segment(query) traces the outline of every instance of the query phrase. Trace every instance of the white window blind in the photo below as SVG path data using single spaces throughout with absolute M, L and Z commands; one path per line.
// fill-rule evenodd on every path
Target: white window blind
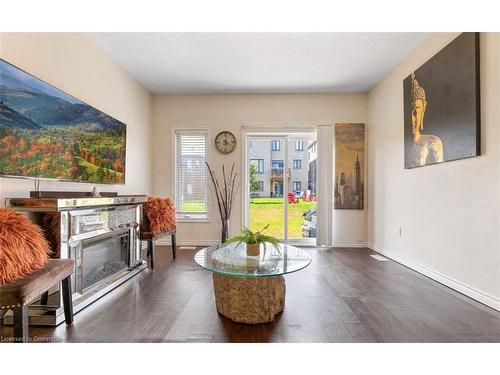
M 208 177 L 206 165 L 207 155 L 207 130 L 177 130 L 175 133 L 175 200 L 178 219 L 206 219 L 208 216 Z

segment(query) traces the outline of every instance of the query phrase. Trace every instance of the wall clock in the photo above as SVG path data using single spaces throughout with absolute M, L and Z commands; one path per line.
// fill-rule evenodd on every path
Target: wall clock
M 218 134 L 217 135 L 215 139 L 215 144 L 217 148 L 221 153 L 228 154 L 232 152 L 236 147 L 236 139 L 234 135 L 230 132 L 228 131 L 223 131 Z

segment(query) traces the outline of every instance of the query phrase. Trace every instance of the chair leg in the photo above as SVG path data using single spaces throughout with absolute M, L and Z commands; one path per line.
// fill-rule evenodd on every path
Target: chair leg
M 16 342 L 24 342 L 28 340 L 29 334 L 28 311 L 28 304 L 23 306 L 19 307 L 13 309 L 14 335 Z
M 0 310 L 0 337 L 1 335 L 4 323 L 4 315 L 6 311 L 4 310 Z
M 176 259 L 176 235 L 174 232 L 171 236 L 172 245 L 172 249 L 173 259 Z
M 154 269 L 154 240 L 148 240 L 147 243 L 147 252 L 151 269 Z
M 47 305 L 48 303 L 49 292 L 47 291 L 45 292 L 41 295 L 40 302 L 41 305 Z
M 62 290 L 63 304 L 66 324 L 68 324 L 68 325 L 73 323 L 73 309 L 71 283 L 70 276 L 69 276 L 62 280 Z
M 155 255 L 155 242 L 154 238 L 151 242 L 151 268 L 154 269 Z

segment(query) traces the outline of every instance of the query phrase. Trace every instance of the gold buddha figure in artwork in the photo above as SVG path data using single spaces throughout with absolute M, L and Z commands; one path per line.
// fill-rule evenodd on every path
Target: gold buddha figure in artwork
M 410 153 L 410 165 L 414 167 L 443 162 L 443 143 L 439 136 L 422 134 L 421 132 L 424 128 L 424 117 L 427 104 L 425 90 L 419 84 L 413 72 L 411 76 L 412 84 L 412 100 L 411 104 L 412 114 L 412 138 L 413 144 Z

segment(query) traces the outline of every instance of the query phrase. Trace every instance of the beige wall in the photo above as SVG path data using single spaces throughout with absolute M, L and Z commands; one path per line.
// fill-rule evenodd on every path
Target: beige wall
M 153 194 L 173 197 L 172 185 L 173 177 L 171 149 L 172 145 L 171 132 L 172 127 L 207 127 L 211 130 L 210 148 L 209 153 L 213 165 L 228 164 L 235 160 L 237 167 L 241 171 L 242 155 L 242 124 L 257 124 L 275 126 L 284 124 L 303 125 L 332 124 L 336 122 L 358 122 L 365 123 L 367 119 L 367 94 L 294 94 L 292 95 L 215 95 L 155 96 L 153 100 L 153 146 L 155 158 L 153 166 Z M 334 241 L 344 244 L 357 244 L 366 242 L 366 216 L 364 211 L 337 211 L 334 218 L 335 224 Z M 210 223 L 179 223 L 179 236 L 180 242 L 215 241 L 220 237 L 220 226 L 217 209 L 211 200 Z M 229 155 L 223 155 L 217 152 L 213 143 L 214 136 L 221 130 L 231 130 L 238 139 L 238 149 Z M 231 221 L 230 232 L 234 234 L 240 228 L 242 221 L 242 204 L 239 196 Z
M 152 96 L 100 48 L 88 35 L 77 33 L 1 33 L 0 38 L 0 57 L 26 71 L 125 123 L 127 127 L 126 185 L 98 185 L 99 191 L 118 191 L 122 193 L 150 193 L 151 189 L 152 154 L 151 147 L 151 112 Z M 4 198 L 14 196 L 27 196 L 33 188 L 33 182 L 29 180 L 6 178 L 0 178 L 0 206 L 4 206 Z M 41 190 L 90 190 L 94 184 L 65 183 L 41 181 Z
M 489 33 L 481 35 L 481 80 L 482 156 L 420 168 L 405 170 L 403 156 L 403 79 L 456 37 L 457 33 L 439 33 L 432 35 L 369 93 L 369 142 L 368 163 L 369 176 L 368 240 L 371 247 L 401 262 L 483 302 L 500 309 L 500 248 L 499 244 L 500 214 L 500 133 L 499 129 L 500 75 L 500 34 Z M 402 227 L 402 237 L 398 233 L 398 227 Z

